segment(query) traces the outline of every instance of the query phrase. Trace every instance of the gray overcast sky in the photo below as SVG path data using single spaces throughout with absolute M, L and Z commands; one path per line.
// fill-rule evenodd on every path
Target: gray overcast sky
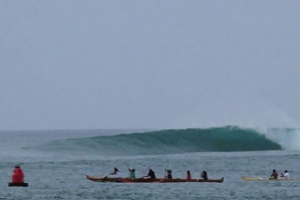
M 24 1 L 1 0 L 0 5 L 0 130 L 47 129 L 149 128 L 177 128 L 234 125 L 258 127 L 300 126 L 300 13 L 300 0 L 281 1 L 273 0 L 190 1 L 117 1 L 79 0 L 49 1 L 32 0 Z

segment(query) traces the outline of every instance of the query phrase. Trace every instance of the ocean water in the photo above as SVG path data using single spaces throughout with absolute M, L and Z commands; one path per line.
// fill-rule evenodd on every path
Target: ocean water
M 268 129 L 262 130 L 233 127 L 220 127 L 218 128 L 151 131 L 111 130 L 63 131 L 0 131 L 0 199 L 89 199 L 219 199 L 300 199 L 300 181 L 268 181 L 264 182 L 252 181 L 243 181 L 241 176 L 262 177 L 269 177 L 273 168 L 280 172 L 288 170 L 292 178 L 300 178 L 299 158 L 300 154 L 298 147 L 299 129 Z M 209 178 L 225 178 L 223 183 L 133 183 L 98 183 L 87 180 L 85 175 L 100 176 L 105 176 L 115 167 L 119 168 L 123 176 L 128 176 L 127 167 L 136 168 L 137 176 L 143 176 L 150 166 L 156 173 L 157 177 L 164 177 L 164 168 L 172 168 L 174 177 L 185 177 L 186 170 L 190 170 L 193 178 L 199 177 L 201 171 L 207 170 Z M 25 181 L 29 183 L 29 187 L 25 188 L 11 187 L 6 186 L 10 180 L 13 169 L 16 164 L 20 164 L 25 174 Z

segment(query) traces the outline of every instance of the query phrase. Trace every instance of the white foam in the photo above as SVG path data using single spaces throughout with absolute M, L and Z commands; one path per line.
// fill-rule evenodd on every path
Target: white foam
M 283 149 L 288 150 L 300 150 L 300 129 L 287 129 L 281 128 L 275 129 L 271 129 L 265 128 L 267 129 L 262 129 L 256 130 L 263 134 L 269 139 L 281 145 Z

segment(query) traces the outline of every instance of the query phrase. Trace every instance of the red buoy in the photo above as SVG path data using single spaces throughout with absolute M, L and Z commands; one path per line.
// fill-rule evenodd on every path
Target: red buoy
M 24 174 L 20 166 L 21 165 L 16 165 L 18 166 L 15 166 L 12 176 L 12 181 L 7 185 L 10 186 L 16 186 L 27 187 L 28 185 L 28 183 L 25 183 L 24 180 Z

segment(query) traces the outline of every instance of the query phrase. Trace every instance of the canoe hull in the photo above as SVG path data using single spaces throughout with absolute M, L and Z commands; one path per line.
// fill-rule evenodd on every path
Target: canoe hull
M 157 183 L 162 180 L 160 179 L 146 179 L 140 178 L 142 179 L 123 179 L 123 182 L 126 183 Z
M 201 179 L 193 179 L 189 180 L 185 179 L 163 179 L 158 182 L 165 183 L 172 183 L 187 182 L 206 182 L 211 183 L 209 182 L 222 183 L 224 181 L 224 177 L 220 178 L 222 179 L 211 179 L 207 180 Z
M 108 178 L 102 177 L 95 177 L 87 175 L 86 174 L 86 178 L 91 181 L 96 182 L 123 182 L 123 179 L 121 178 L 116 178 L 106 177 Z
M 252 177 L 242 176 L 242 179 L 246 181 L 287 181 L 300 180 L 298 179 L 294 179 L 280 178 L 276 179 L 272 178 L 266 178 L 256 177 Z
M 161 178 L 155 179 L 145 179 L 141 178 L 137 179 L 123 178 L 112 178 L 106 177 L 108 178 L 100 177 L 95 177 L 86 175 L 86 178 L 91 181 L 96 182 L 109 182 L 128 183 L 178 183 L 197 182 L 211 182 L 222 183 L 224 180 L 224 178 L 218 179 L 211 179 L 207 180 L 201 179 L 193 179 L 189 180 L 185 179 L 165 179 Z

